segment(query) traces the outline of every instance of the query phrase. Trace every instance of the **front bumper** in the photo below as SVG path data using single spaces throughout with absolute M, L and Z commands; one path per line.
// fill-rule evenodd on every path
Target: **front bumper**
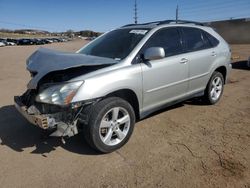
M 28 121 L 34 125 L 35 125 L 43 129 L 46 129 L 54 127 L 56 124 L 55 119 L 51 117 L 48 116 L 50 115 L 40 114 L 29 114 L 27 106 L 25 106 L 22 102 L 21 97 L 17 96 L 15 96 L 14 99 L 14 103 L 16 108 Z
M 49 104 L 41 103 L 34 101 L 36 94 L 34 91 L 28 90 L 21 96 L 14 96 L 14 103 L 16 108 L 30 123 L 39 127 L 43 129 L 51 129 L 55 130 L 50 136 L 62 137 L 66 136 L 70 137 L 78 134 L 78 128 L 82 128 L 83 125 L 88 123 L 89 112 L 88 107 L 98 101 L 100 99 L 94 99 L 92 100 L 73 103 L 67 106 L 61 106 Z

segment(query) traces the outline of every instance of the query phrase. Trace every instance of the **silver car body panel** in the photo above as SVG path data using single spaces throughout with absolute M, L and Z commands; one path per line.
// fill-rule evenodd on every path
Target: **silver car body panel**
M 143 76 L 143 85 L 144 87 L 143 92 L 144 96 L 143 103 L 143 111 L 146 111 L 161 105 L 170 101 L 175 100 L 182 97 L 186 95 L 188 88 L 188 64 L 184 63 L 180 63 L 181 59 L 182 59 L 182 55 L 178 55 L 176 56 L 168 57 L 163 59 L 151 61 L 146 63 L 147 64 L 142 64 Z

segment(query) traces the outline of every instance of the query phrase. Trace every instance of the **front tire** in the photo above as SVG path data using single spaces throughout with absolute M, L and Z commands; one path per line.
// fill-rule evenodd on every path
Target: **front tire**
M 89 122 L 87 126 L 83 131 L 84 131 L 85 138 L 91 147 L 100 152 L 105 153 L 109 153 L 114 151 L 120 148 L 127 143 L 133 131 L 135 122 L 135 114 L 133 109 L 131 105 L 126 101 L 120 98 L 116 97 L 111 97 L 103 100 L 94 105 L 90 111 L 90 115 Z
M 215 71 L 212 75 L 210 79 L 206 88 L 204 97 L 203 97 L 205 102 L 208 104 L 212 105 L 217 103 L 220 99 L 223 93 L 224 87 L 224 79 L 223 75 L 219 72 Z

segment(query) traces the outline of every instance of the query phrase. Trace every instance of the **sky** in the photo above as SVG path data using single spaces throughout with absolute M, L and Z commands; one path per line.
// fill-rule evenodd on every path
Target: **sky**
M 53 32 L 59 32 L 71 29 L 75 31 L 86 30 L 88 29 L 101 32 L 105 32 L 129 23 L 133 23 L 134 5 L 134 0 L 0 0 L 0 28 L 13 29 L 21 29 L 25 28 L 45 30 Z M 198 21 L 209 21 L 241 18 L 246 17 L 250 18 L 250 0 L 210 0 L 208 1 L 202 0 L 137 0 L 138 6 L 138 22 L 140 23 L 160 20 L 175 19 L 175 14 L 177 3 L 179 8 L 179 19 Z

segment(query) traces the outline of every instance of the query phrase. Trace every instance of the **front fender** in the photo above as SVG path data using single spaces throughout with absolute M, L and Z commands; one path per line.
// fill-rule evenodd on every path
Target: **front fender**
M 128 89 L 133 91 L 136 95 L 138 99 L 140 107 L 142 103 L 142 90 L 143 92 L 142 83 L 142 76 L 141 65 L 139 64 L 135 64 L 137 65 L 133 65 L 116 70 L 106 73 L 98 75 L 96 75 L 90 78 L 87 78 L 84 83 L 79 89 L 73 99 L 72 102 L 76 102 L 81 101 L 88 100 L 96 98 L 100 98 L 105 96 L 113 92 L 123 89 Z

